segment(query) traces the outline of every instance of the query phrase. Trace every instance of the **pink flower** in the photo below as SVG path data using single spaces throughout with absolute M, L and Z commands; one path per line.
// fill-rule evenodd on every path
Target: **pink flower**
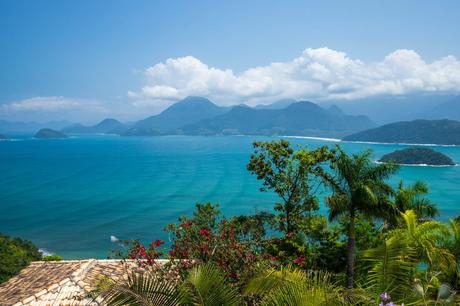
M 210 232 L 209 231 L 205 229 L 201 229 L 200 231 L 200 235 L 206 236 L 208 237 L 210 236 Z
M 294 260 L 293 259 L 293 263 L 298 264 L 300 264 L 305 261 L 305 259 L 302 255 L 302 257 L 299 257 Z

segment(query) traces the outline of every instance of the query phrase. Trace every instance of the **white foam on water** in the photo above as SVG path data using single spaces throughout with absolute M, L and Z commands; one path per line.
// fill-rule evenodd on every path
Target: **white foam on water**
M 315 137 L 307 136 L 282 136 L 280 137 L 288 138 L 305 139 L 318 140 L 322 141 L 337 142 L 341 142 L 342 140 L 334 138 Z
M 456 145 L 452 144 L 453 145 L 439 144 L 429 144 L 409 143 L 400 143 L 380 142 L 373 142 L 359 141 L 355 141 L 339 140 L 342 142 L 349 143 L 368 144 L 373 144 L 392 145 L 412 146 L 423 146 L 442 147 L 459 147 L 460 145 Z

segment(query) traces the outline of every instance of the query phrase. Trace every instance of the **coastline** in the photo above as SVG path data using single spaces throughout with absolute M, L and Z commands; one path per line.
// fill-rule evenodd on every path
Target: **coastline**
M 424 146 L 447 147 L 459 147 L 460 145 L 450 144 L 451 145 L 443 144 L 432 144 L 412 143 L 399 143 L 393 142 L 395 143 L 387 142 L 374 142 L 360 141 L 356 141 L 340 140 L 340 142 L 348 143 L 373 144 L 392 145 L 414 146 Z
M 455 167 L 460 165 L 460 164 L 450 165 L 438 165 L 420 164 L 398 164 L 400 163 L 396 164 L 400 166 L 417 167 L 434 167 L 438 168 L 451 167 Z M 375 160 L 374 162 L 378 164 L 383 164 L 386 162 L 380 162 L 382 161 Z

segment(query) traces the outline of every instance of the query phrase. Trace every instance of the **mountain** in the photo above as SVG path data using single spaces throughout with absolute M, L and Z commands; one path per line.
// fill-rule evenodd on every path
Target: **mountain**
M 0 140 L 8 140 L 9 138 L 7 136 L 0 134 Z
M 356 114 L 365 115 L 378 124 L 386 124 L 401 121 L 409 121 L 419 119 L 449 119 L 456 120 L 460 118 L 460 103 L 441 106 L 455 99 L 455 95 L 437 94 L 412 94 L 410 95 L 397 95 L 377 96 L 351 100 L 333 100 L 322 102 L 319 105 L 327 107 L 332 105 L 336 105 L 342 109 L 348 114 Z M 453 112 L 458 115 L 453 115 L 447 110 L 454 105 L 456 110 Z M 445 111 L 438 115 L 438 107 Z
M 393 162 L 398 164 L 415 165 L 455 165 L 451 158 L 439 152 L 433 150 L 429 148 L 414 147 L 410 147 L 402 150 L 398 150 L 385 155 L 378 161 L 383 162 Z
M 119 134 L 124 132 L 127 130 L 127 126 L 115 119 L 107 118 L 109 119 L 105 119 L 99 123 L 92 127 L 95 131 L 96 133 L 115 134 Z
M 323 108 L 311 102 L 305 101 L 290 104 L 288 107 L 281 109 L 258 109 L 238 106 L 223 114 L 212 118 L 202 120 L 194 124 L 186 125 L 182 128 L 186 134 L 230 134 L 265 135 L 294 135 L 332 137 L 340 137 L 348 134 L 375 126 L 376 125 L 365 116 L 350 116 L 336 110 L 331 111 Z
M 15 134 L 32 134 L 41 129 L 45 128 L 49 128 L 53 129 L 58 130 L 62 129 L 63 127 L 71 125 L 72 123 L 68 121 L 52 121 L 43 123 L 35 122 L 14 122 L 10 121 L 0 120 L 0 130 L 2 133 Z
M 284 99 L 267 105 L 261 104 L 255 106 L 254 108 L 257 109 L 282 109 L 292 104 L 293 103 L 297 102 L 296 100 L 292 99 Z
M 401 143 L 424 144 L 456 145 L 460 145 L 460 122 L 451 120 L 443 119 L 445 120 L 419 120 L 398 122 L 385 125 L 376 128 L 363 131 L 344 137 L 343 140 L 350 141 L 377 142 L 388 143 Z
M 456 120 L 460 121 L 460 96 L 457 96 L 444 103 L 442 103 L 436 106 L 428 112 L 427 113 L 426 117 L 430 119 L 447 119 Z
M 220 107 L 214 104 L 206 98 L 190 96 L 174 104 L 159 114 L 134 123 L 132 127 L 123 134 L 128 135 L 150 135 L 163 134 L 180 133 L 180 128 L 186 125 L 194 123 L 201 120 L 217 116 L 228 111 L 230 109 L 224 107 Z
M 63 133 L 58 131 L 46 128 L 39 130 L 35 135 L 34 137 L 37 138 L 43 139 L 62 138 L 67 138 L 67 135 L 63 134 Z
M 117 120 L 109 118 L 110 119 L 105 119 L 99 123 L 95 125 L 91 126 L 86 126 L 79 124 L 74 124 L 61 129 L 62 132 L 70 134 L 82 134 L 89 133 L 96 134 L 94 133 L 113 134 L 120 134 L 125 132 L 128 128 L 127 126 Z

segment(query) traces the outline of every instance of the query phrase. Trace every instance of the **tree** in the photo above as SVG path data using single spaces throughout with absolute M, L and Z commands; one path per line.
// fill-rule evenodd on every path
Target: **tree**
M 282 201 L 275 204 L 275 210 L 279 212 L 279 230 L 283 232 L 287 236 L 297 231 L 300 221 L 311 211 L 318 209 L 319 205 L 318 200 L 315 194 L 324 179 L 329 177 L 328 173 L 323 169 L 322 165 L 331 160 L 333 154 L 326 146 L 311 150 L 304 148 L 300 148 L 296 151 L 291 147 L 288 141 L 284 140 L 269 142 L 253 142 L 254 152 L 251 156 L 247 168 L 251 174 L 256 174 L 258 180 L 263 180 L 263 187 L 259 190 L 264 191 L 272 190 L 279 196 Z
M 427 219 L 436 217 L 439 213 L 435 203 L 434 203 L 429 199 L 424 196 L 428 194 L 429 189 L 426 183 L 418 181 L 411 185 L 405 187 L 402 180 L 398 184 L 394 198 L 394 203 L 398 210 L 402 213 L 408 210 L 413 210 L 419 219 Z
M 13 276 L 32 261 L 36 260 L 40 260 L 42 256 L 37 247 L 29 241 L 18 238 L 13 238 L 0 234 L 0 283 L 7 281 L 9 278 Z
M 404 222 L 403 227 L 395 230 L 391 234 L 399 239 L 407 239 L 408 243 L 416 250 L 419 262 L 425 263 L 430 270 L 439 271 L 448 271 L 450 274 L 456 266 L 454 257 L 447 247 L 450 236 L 449 230 L 447 226 L 437 221 L 431 221 L 419 222 L 418 218 L 414 211 L 409 210 L 402 214 Z
M 376 218 L 387 218 L 395 214 L 396 210 L 389 200 L 389 196 L 393 193 L 391 186 L 385 182 L 388 178 L 398 170 L 398 166 L 394 164 L 375 164 L 371 158 L 372 152 L 368 150 L 358 154 L 348 155 L 337 145 L 337 156 L 331 165 L 336 175 L 334 180 L 328 181 L 334 193 L 326 198 L 326 202 L 329 208 L 329 220 L 333 221 L 343 217 L 346 223 L 348 240 L 347 245 L 347 279 L 346 284 L 348 288 L 353 288 L 353 283 L 356 241 L 356 225 L 357 219 L 360 215 L 369 219 Z

